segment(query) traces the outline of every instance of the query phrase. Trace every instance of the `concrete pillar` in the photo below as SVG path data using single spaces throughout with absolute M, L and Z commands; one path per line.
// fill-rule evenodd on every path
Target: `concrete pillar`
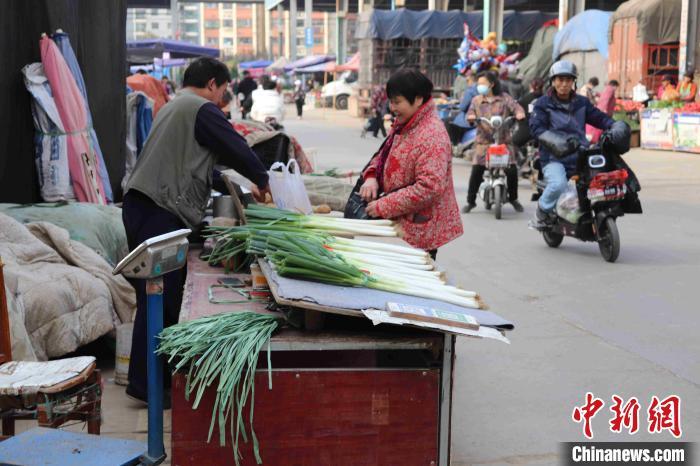
M 277 7 L 278 42 L 279 50 L 279 56 L 281 57 L 285 56 L 284 39 L 284 11 L 281 2 Z
M 585 10 L 585 0 L 559 0 L 559 29 L 562 29 L 568 20 Z
M 307 31 L 310 27 L 312 31 L 311 34 L 313 38 L 313 23 L 312 19 L 313 7 L 313 0 L 304 0 L 304 27 L 305 47 L 307 56 L 312 55 L 313 53 L 312 47 L 309 47 L 306 43 L 306 37 Z
M 290 34 L 289 32 L 290 52 L 290 60 L 294 62 L 297 58 L 297 0 L 290 0 L 289 20 Z
M 692 70 L 696 71 L 698 50 L 698 44 L 700 40 L 698 33 L 698 21 L 700 21 L 700 11 L 699 6 L 700 0 L 682 0 L 681 15 L 680 36 L 679 40 L 680 44 L 679 57 L 679 79 L 687 71 Z
M 483 36 L 486 37 L 491 32 L 496 32 L 498 42 L 502 41 L 504 6 L 504 0 L 484 0 L 483 19 Z
M 346 16 L 348 12 L 348 0 L 336 0 L 336 63 L 344 63 L 346 60 L 345 54 L 346 44 L 345 32 L 346 22 Z

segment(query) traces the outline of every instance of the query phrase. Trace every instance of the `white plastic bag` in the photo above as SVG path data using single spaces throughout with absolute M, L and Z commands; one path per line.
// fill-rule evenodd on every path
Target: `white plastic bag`
M 569 181 L 565 192 L 560 195 L 556 205 L 556 211 L 558 216 L 571 223 L 577 223 L 583 213 L 580 209 L 579 201 L 576 186 L 574 181 Z
M 272 165 L 268 173 L 271 192 L 276 205 L 278 208 L 306 214 L 310 214 L 312 209 L 297 162 L 292 158 L 286 165 L 281 162 L 277 162 Z M 276 171 L 277 167 L 281 169 L 281 172 Z

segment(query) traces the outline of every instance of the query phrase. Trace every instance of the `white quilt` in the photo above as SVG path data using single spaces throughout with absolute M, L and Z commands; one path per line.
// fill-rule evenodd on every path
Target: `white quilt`
M 67 230 L 45 222 L 32 223 L 25 226 L 6 215 L 0 213 L 0 256 L 5 264 L 4 271 L 10 317 L 13 360 L 44 360 L 65 355 L 111 331 L 120 323 L 131 321 L 136 305 L 134 290 L 122 276 L 111 276 L 111 266 L 89 247 L 70 239 Z

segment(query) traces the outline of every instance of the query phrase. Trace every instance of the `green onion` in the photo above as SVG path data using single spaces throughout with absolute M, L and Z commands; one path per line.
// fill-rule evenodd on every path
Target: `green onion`
M 176 371 L 187 369 L 185 395 L 187 400 L 194 394 L 193 409 L 197 409 L 206 390 L 211 387 L 216 386 L 216 394 L 207 441 L 210 442 L 215 424 L 219 425 L 219 445 L 226 446 L 225 433 L 228 421 L 236 465 L 240 464 L 239 436 L 248 442 L 243 413 L 244 406 L 249 402 L 249 423 L 256 463 L 262 464 L 257 437 L 253 429 L 254 399 L 254 378 L 259 354 L 267 344 L 268 354 L 268 387 L 272 390 L 269 339 L 280 323 L 279 317 L 250 312 L 237 312 L 211 316 L 177 324 L 161 331 L 158 353 L 167 356 L 169 363 L 174 363 Z

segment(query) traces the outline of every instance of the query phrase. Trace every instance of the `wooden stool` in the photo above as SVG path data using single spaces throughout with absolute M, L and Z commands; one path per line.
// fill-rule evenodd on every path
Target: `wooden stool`
M 101 416 L 101 377 L 93 357 L 82 357 L 42 362 L 12 361 L 11 342 L 9 331 L 9 318 L 6 299 L 2 261 L 0 259 L 0 417 L 2 421 L 1 441 L 15 434 L 15 421 L 23 419 L 37 419 L 39 426 L 56 428 L 70 421 L 78 421 L 87 423 L 88 433 L 99 435 Z

